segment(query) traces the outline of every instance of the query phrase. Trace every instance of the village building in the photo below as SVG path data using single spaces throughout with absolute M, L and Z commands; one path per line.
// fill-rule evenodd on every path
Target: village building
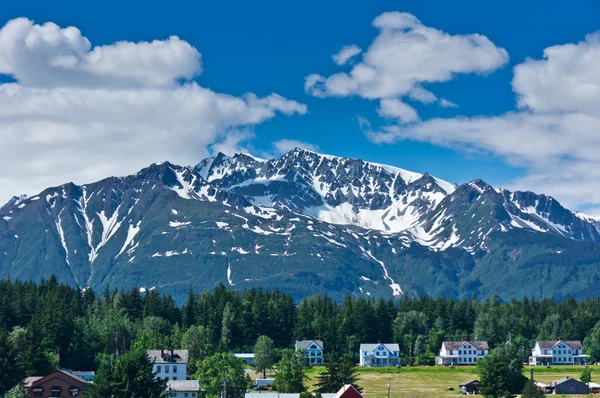
M 585 395 L 589 394 L 589 387 L 584 383 L 578 380 L 568 377 L 563 378 L 551 383 L 547 386 L 546 391 L 547 394 L 560 395 L 574 395 L 572 394 L 581 395 Z
M 459 387 L 459 392 L 463 393 L 464 394 L 477 394 L 479 393 L 480 381 L 478 380 L 472 380 L 460 384 Z
M 478 359 L 482 358 L 489 354 L 489 346 L 487 341 L 470 341 L 466 339 L 462 341 L 443 341 L 441 347 L 438 358 L 436 356 L 436 364 L 445 366 L 452 365 L 475 365 Z
M 35 376 L 26 378 L 23 382 L 23 387 L 28 397 L 39 397 L 43 398 L 58 397 L 83 397 L 84 392 L 90 387 L 90 382 L 84 380 L 65 370 L 57 370 L 44 377 Z
M 295 342 L 295 349 L 304 351 L 307 366 L 322 365 L 324 364 L 324 346 L 322 340 L 301 340 Z
M 147 350 L 147 355 L 150 361 L 153 365 L 153 371 L 158 379 L 159 378 L 169 380 L 187 380 L 187 367 L 189 355 L 189 350 L 168 350 L 162 349 L 160 350 Z
M 169 380 L 167 383 L 167 390 L 169 398 L 198 398 L 200 391 L 199 381 L 195 380 Z
M 390 343 L 378 343 L 376 344 L 361 344 L 359 354 L 360 360 L 359 365 L 366 367 L 378 367 L 401 366 L 400 352 L 398 344 Z
M 337 393 L 321 393 L 322 398 L 363 398 L 361 394 L 353 385 L 347 384 L 342 387 Z M 300 393 L 288 393 L 270 392 L 266 393 L 252 392 L 248 392 L 245 394 L 245 398 L 299 398 Z
M 559 339 L 552 341 L 537 341 L 529 359 L 529 365 L 541 365 L 545 366 L 554 365 L 570 365 L 574 364 L 579 365 L 586 365 L 590 357 L 587 355 L 583 354 L 583 348 L 580 341 L 563 341 Z
M 234 357 L 235 357 L 242 360 L 245 364 L 253 366 L 255 361 L 255 354 L 253 353 L 234 353 Z

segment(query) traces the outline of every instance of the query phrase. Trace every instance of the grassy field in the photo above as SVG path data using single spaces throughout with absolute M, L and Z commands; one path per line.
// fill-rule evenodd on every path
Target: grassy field
M 358 383 L 363 389 L 363 397 L 368 398 L 387 398 L 388 379 L 391 385 L 390 396 L 394 398 L 413 398 L 456 397 L 463 396 L 458 391 L 458 385 L 463 382 L 478 378 L 475 366 L 458 366 L 453 368 L 434 366 L 430 367 L 420 366 L 421 367 L 383 368 L 358 368 Z M 553 368 L 534 367 L 534 379 L 546 384 L 566 376 L 579 379 L 583 366 L 558 366 Z M 306 383 L 309 391 L 313 391 L 318 373 L 324 371 L 325 367 L 314 367 L 306 371 L 308 377 Z M 600 380 L 600 367 L 592 366 L 592 380 Z M 531 367 L 525 367 L 524 374 L 529 377 Z M 250 374 L 253 379 L 258 375 L 251 371 Z M 448 387 L 453 387 L 455 391 L 448 391 Z
M 463 382 L 479 378 L 474 367 L 465 367 L 459 366 L 454 368 L 440 367 L 410 367 L 386 369 L 360 369 L 358 373 L 359 384 L 363 389 L 363 395 L 368 398 L 387 398 L 388 379 L 391 385 L 390 397 L 400 398 L 411 397 L 409 398 L 452 397 L 462 396 L 458 391 L 458 385 Z M 579 366 L 563 366 L 565 367 L 541 368 L 543 367 L 534 368 L 534 377 L 536 381 L 547 383 L 568 376 L 578 379 L 583 368 Z M 310 390 L 314 384 L 318 373 L 323 369 L 316 369 L 309 370 L 307 383 Z M 600 373 L 600 368 L 596 367 L 592 377 Z M 526 367 L 524 372 L 528 377 L 530 368 Z M 448 391 L 447 387 L 453 387 L 455 391 Z

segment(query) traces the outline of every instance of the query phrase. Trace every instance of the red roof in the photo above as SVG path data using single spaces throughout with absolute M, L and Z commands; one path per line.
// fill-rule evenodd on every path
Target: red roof
M 336 398 L 363 398 L 361 394 L 356 390 L 356 388 L 349 384 L 348 385 L 344 385 L 338 392 Z

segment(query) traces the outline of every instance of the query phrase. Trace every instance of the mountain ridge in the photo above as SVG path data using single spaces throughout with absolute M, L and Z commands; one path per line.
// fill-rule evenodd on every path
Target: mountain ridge
M 10 203 L 0 209 L 0 275 L 36 280 L 55 274 L 62 280 L 84 287 L 155 287 L 183 298 L 188 287 L 209 288 L 220 281 L 233 288 L 279 287 L 299 298 L 324 291 L 339 299 L 347 294 L 377 297 L 400 297 L 405 294 L 446 295 L 452 297 L 489 296 L 493 291 L 507 298 L 522 295 L 531 288 L 540 296 L 578 294 L 578 284 L 594 288 L 598 272 L 600 234 L 593 223 L 561 206 L 554 198 L 529 192 L 512 192 L 492 187 L 479 179 L 457 186 L 431 176 L 362 160 L 330 156 L 296 148 L 277 159 L 262 159 L 243 154 L 202 159 L 196 166 L 179 166 L 168 162 L 156 163 L 126 177 L 111 177 L 81 186 L 71 183 L 47 189 L 33 197 Z M 568 270 L 560 285 L 546 274 L 551 263 L 554 270 Z M 540 280 L 529 281 L 532 271 Z

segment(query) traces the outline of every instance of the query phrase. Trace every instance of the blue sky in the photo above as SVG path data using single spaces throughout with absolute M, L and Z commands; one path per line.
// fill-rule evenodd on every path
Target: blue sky
M 17 17 L 24 17 L 38 24 L 52 22 L 63 28 L 74 25 L 95 46 L 110 45 L 123 40 L 133 42 L 163 40 L 175 35 L 195 48 L 201 55 L 202 74 L 194 78 L 198 85 L 214 92 L 240 97 L 249 91 L 262 98 L 274 93 L 306 106 L 306 112 L 290 112 L 254 122 L 226 126 L 228 131 L 241 129 L 253 136 L 238 144 L 256 153 L 274 153 L 273 142 L 285 139 L 302 141 L 316 146 L 321 152 L 366 159 L 421 172 L 427 171 L 448 181 L 460 183 L 479 178 L 496 185 L 536 190 L 554 188 L 552 177 L 538 172 L 554 161 L 553 154 L 514 153 L 462 137 L 449 143 L 429 133 L 427 121 L 433 119 L 453 120 L 458 116 L 490 118 L 520 111 L 512 84 L 515 66 L 524 63 L 528 57 L 540 60 L 546 47 L 582 42 L 587 35 L 599 29 L 600 4 L 593 1 L 512 1 L 500 2 L 462 1 L 426 1 L 314 1 L 292 2 L 270 1 L 250 2 L 234 1 L 212 2 L 87 2 L 7 1 L 0 3 L 0 27 Z M 348 71 L 352 66 L 339 67 L 331 58 L 345 45 L 355 44 L 366 51 L 380 32 L 371 23 L 380 15 L 391 10 L 413 14 L 424 25 L 452 35 L 480 34 L 486 36 L 496 47 L 505 49 L 511 59 L 485 73 L 457 73 L 448 81 L 422 84 L 439 98 L 445 98 L 459 106 L 448 108 L 403 99 L 418 112 L 420 134 L 430 134 L 430 138 L 415 140 L 414 133 L 403 132 L 400 136 L 380 143 L 368 136 L 358 122 L 359 117 L 367 119 L 375 131 L 396 124 L 401 130 L 412 129 L 411 125 L 378 115 L 378 100 L 357 95 L 316 97 L 304 89 L 305 77 L 314 73 L 327 77 L 337 72 Z M 561 176 L 561 187 L 552 193 L 575 208 L 595 208 L 600 198 L 590 199 L 587 191 L 568 195 L 570 175 Z M 60 178 L 84 179 L 105 172 L 118 174 L 121 169 L 106 166 L 82 175 L 72 176 L 66 172 L 38 178 L 37 184 L 58 182 Z M 202 149 L 210 146 L 211 140 L 199 140 L 197 160 L 207 154 Z M 189 140 L 175 136 L 173 146 L 190 147 Z M 17 81 L 27 87 L 26 81 L 6 73 L 3 81 Z M 546 112 L 529 103 L 524 112 Z M 16 182 L 6 182 L 11 194 L 20 187 Z M 560 153 L 560 159 L 576 158 L 578 153 Z M 212 140 L 225 139 L 223 133 L 213 132 Z M 171 153 L 157 151 L 151 156 L 170 157 Z M 45 165 L 37 165 L 39 169 L 52 167 L 57 161 L 50 161 Z M 489 134 L 503 134 L 493 129 Z M 123 172 L 131 172 L 125 164 Z

